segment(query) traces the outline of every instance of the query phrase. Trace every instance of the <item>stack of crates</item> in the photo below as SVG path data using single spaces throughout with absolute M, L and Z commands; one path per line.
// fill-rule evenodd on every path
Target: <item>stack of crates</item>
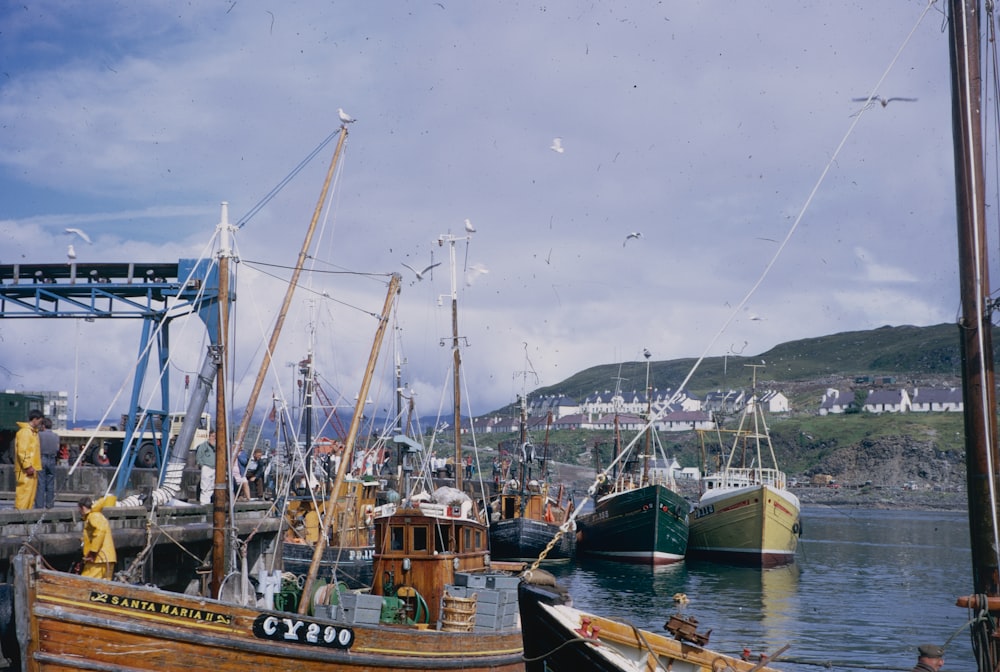
M 455 584 L 446 586 L 447 593 L 452 596 L 463 598 L 476 597 L 476 607 L 474 631 L 496 631 L 514 628 L 518 623 L 518 615 L 517 588 L 520 580 L 517 576 L 470 573 L 455 573 Z

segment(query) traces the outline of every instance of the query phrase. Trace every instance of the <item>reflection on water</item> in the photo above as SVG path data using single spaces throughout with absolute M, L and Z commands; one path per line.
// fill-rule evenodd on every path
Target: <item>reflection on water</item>
M 965 623 L 969 614 L 955 606 L 955 597 L 971 593 L 971 563 L 967 516 L 962 512 L 848 511 L 807 507 L 804 512 L 805 528 L 795 565 L 763 570 L 694 560 L 662 567 L 634 566 L 598 560 L 583 560 L 550 570 L 566 585 L 579 608 L 630 621 L 637 626 L 659 632 L 670 615 L 679 612 L 697 618 L 699 632 L 711 630 L 710 648 L 735 655 L 747 647 L 754 653 L 774 651 L 789 643 L 781 669 L 803 671 L 817 668 L 910 670 L 916 660 L 916 645 L 927 642 L 944 644 L 952 635 L 944 670 L 975 669 Z M 673 595 L 684 592 L 690 600 L 686 605 L 675 605 Z

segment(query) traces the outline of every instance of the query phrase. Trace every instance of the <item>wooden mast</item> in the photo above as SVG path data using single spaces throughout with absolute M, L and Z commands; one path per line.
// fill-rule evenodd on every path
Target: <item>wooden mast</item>
M 457 299 L 457 285 L 455 247 L 455 242 L 459 239 L 451 234 L 439 236 L 438 243 L 441 247 L 445 242 L 449 242 L 449 248 L 451 276 L 451 295 L 452 333 L 451 341 L 453 352 L 453 403 L 454 461 L 455 487 L 461 491 L 463 490 L 463 476 L 461 422 L 460 368 L 461 362 L 458 322 Z M 469 240 L 470 236 L 466 235 L 464 239 Z
M 230 278 L 229 261 L 232 254 L 231 229 L 228 219 L 228 203 L 223 203 L 220 225 L 220 245 L 218 254 L 219 302 L 218 338 L 215 352 L 216 376 L 216 407 L 215 412 L 216 450 L 213 514 L 212 570 L 209 588 L 211 597 L 218 598 L 226 568 L 226 523 L 229 502 L 228 469 L 226 396 L 228 336 Z
M 234 441 L 234 453 L 242 448 L 263 383 L 269 369 L 273 353 L 277 345 L 278 339 L 307 256 L 316 227 L 323 208 L 336 166 L 348 133 L 346 122 L 342 123 L 338 143 L 333 156 L 308 229 L 290 280 L 287 287 L 285 296 L 264 355 L 262 363 L 248 400 L 245 412 Z
M 965 0 L 949 0 L 949 39 L 952 79 L 952 114 L 954 143 L 960 286 L 962 314 L 959 326 L 961 346 L 969 516 L 974 592 L 989 598 L 1000 595 L 996 498 L 998 491 L 998 471 L 997 430 L 989 287 L 983 168 L 981 111 L 983 102 L 980 66 L 980 20 L 978 3 Z M 984 618 L 973 623 L 973 640 L 989 644 L 974 648 L 980 669 L 995 669 L 1000 658 L 1000 643 L 993 637 L 992 626 Z
M 325 502 L 321 522 L 321 533 L 314 549 L 313 556 L 302 591 L 298 609 L 298 614 L 307 614 L 312 590 L 327 543 L 329 532 L 327 528 L 334 516 L 336 501 L 350 464 L 353 459 L 353 450 L 382 342 L 389 320 L 392 305 L 399 288 L 401 276 L 395 273 L 391 277 L 388 290 L 364 376 L 342 453 L 333 487 Z

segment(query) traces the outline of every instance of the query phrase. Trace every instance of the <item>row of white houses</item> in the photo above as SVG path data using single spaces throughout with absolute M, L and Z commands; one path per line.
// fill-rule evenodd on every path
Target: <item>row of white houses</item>
M 650 406 L 655 414 L 666 415 L 680 412 L 739 413 L 754 398 L 744 390 L 717 391 L 706 394 L 704 398 L 700 398 L 686 391 L 675 392 L 670 389 L 662 390 L 654 389 L 649 396 L 643 391 L 634 391 L 627 393 L 606 391 L 590 394 L 581 402 L 564 395 L 541 396 L 531 400 L 528 406 L 528 416 L 547 418 L 550 414 L 556 420 L 571 416 L 584 416 L 587 422 L 598 422 L 602 417 L 625 414 L 645 415 Z M 780 392 L 770 390 L 759 395 L 760 402 L 769 413 L 783 413 L 789 410 L 788 398 Z
M 829 388 L 823 396 L 819 411 L 820 415 L 845 413 L 852 409 L 872 413 L 941 412 L 963 412 L 964 406 L 961 388 L 913 388 L 912 393 L 904 389 L 879 389 L 863 391 L 859 396 L 854 390 Z
M 640 431 L 645 427 L 648 402 L 644 392 L 634 391 L 628 394 L 607 392 L 590 395 L 580 403 L 565 395 L 542 396 L 531 400 L 528 406 L 528 432 L 551 430 L 614 430 L 616 418 L 622 432 Z M 961 390 L 957 388 L 931 388 L 862 390 L 858 395 L 854 390 L 830 388 L 823 395 L 819 410 L 819 415 L 840 414 L 855 410 L 871 413 L 932 412 L 962 412 L 964 408 Z M 656 419 L 652 428 L 662 432 L 677 432 L 716 428 L 715 418 L 720 414 L 730 415 L 743 411 L 755 398 L 743 391 L 713 392 L 700 399 L 685 392 L 677 394 L 669 390 L 654 390 L 649 399 Z M 472 430 L 478 433 L 516 433 L 520 429 L 517 417 L 489 416 L 474 419 Z M 789 412 L 788 399 L 783 393 L 769 390 L 758 397 L 769 414 Z

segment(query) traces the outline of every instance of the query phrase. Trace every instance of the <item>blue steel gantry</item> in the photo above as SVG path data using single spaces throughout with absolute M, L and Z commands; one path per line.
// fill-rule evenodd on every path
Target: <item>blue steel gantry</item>
M 218 266 L 211 260 L 180 259 L 178 263 L 71 263 L 0 265 L 0 319 L 55 318 L 116 319 L 143 319 L 137 363 L 125 426 L 125 452 L 122 456 L 121 482 L 126 483 L 139 453 L 139 466 L 151 467 L 163 464 L 166 448 L 164 441 L 169 425 L 169 325 L 172 320 L 196 312 L 205 324 L 212 344 L 218 345 Z M 140 409 L 139 400 L 154 344 L 156 349 L 162 409 Z M 137 450 L 133 436 L 156 436 L 154 450 Z M 142 418 L 141 427 L 136 427 L 138 418 Z

